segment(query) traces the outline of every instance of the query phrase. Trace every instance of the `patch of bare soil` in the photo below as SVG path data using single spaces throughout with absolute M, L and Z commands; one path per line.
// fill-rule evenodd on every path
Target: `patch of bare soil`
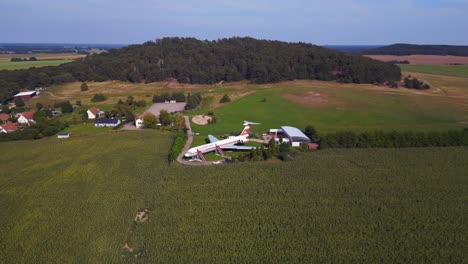
M 209 121 L 210 119 L 211 121 L 212 117 L 207 115 L 197 115 L 192 118 L 192 122 L 199 125 L 207 125 Z
M 410 62 L 410 64 L 423 64 L 432 65 L 457 64 L 468 64 L 468 56 L 452 56 L 430 55 L 410 55 L 406 56 L 386 55 L 364 55 L 367 57 L 378 60 L 385 61 L 404 61 L 406 60 Z
M 148 215 L 149 211 L 148 209 L 145 209 L 138 211 L 136 215 L 134 220 L 137 222 L 144 222 L 148 220 Z
M 306 92 L 298 95 L 294 94 L 284 94 L 283 97 L 292 102 L 295 103 L 303 105 L 319 107 L 331 107 L 329 106 L 341 107 L 346 106 L 346 102 L 343 101 L 336 98 L 334 98 L 329 95 L 311 91 L 310 92 Z

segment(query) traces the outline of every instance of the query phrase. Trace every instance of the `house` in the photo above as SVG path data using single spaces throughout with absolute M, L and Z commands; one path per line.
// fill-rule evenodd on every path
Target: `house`
M 23 91 L 25 92 L 21 92 L 13 96 L 15 99 L 18 98 L 25 99 L 29 99 L 37 95 L 37 92 L 35 91 Z
M 8 121 L 9 115 L 5 113 L 0 113 L 0 121 L 3 121 L 1 122 L 6 123 Z
M 70 137 L 70 133 L 64 132 L 59 132 L 57 137 L 60 139 L 70 138 L 68 137 Z
M 144 127 L 143 123 L 145 115 L 149 114 L 151 113 L 146 113 L 146 112 L 138 116 L 135 120 L 135 124 L 136 128 L 142 128 Z
M 14 123 L 8 122 L 4 124 L 2 124 L 0 126 L 0 133 L 11 133 L 16 131 L 17 129 L 16 125 Z
M 118 119 L 99 118 L 98 118 L 95 122 L 95 127 L 115 127 L 119 125 L 120 124 L 120 120 Z
M 17 120 L 17 122 L 22 124 L 24 125 L 28 125 L 36 122 L 33 119 L 33 117 L 35 113 L 35 111 L 30 111 L 28 112 L 24 112 L 19 114 L 19 116 Z
M 93 107 L 87 110 L 88 118 L 89 119 L 95 119 L 99 117 L 99 113 L 101 112 L 100 109 L 96 108 L 97 107 Z

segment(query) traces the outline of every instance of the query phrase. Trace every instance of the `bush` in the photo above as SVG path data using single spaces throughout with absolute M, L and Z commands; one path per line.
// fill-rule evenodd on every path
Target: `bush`
M 81 85 L 80 89 L 82 90 L 80 91 L 88 91 L 89 89 L 87 83 L 83 82 Z
M 95 94 L 91 100 L 93 102 L 101 102 L 106 100 L 106 97 L 102 94 Z
M 225 93 L 219 102 L 222 103 L 226 103 L 231 101 L 230 97 L 226 94 Z

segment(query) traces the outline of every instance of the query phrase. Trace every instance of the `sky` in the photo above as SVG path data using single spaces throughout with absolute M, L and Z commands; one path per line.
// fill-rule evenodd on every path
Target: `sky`
M 3 13 L 0 17 L 0 43 L 82 43 L 105 44 L 135 44 L 164 37 L 193 37 L 210 40 L 235 36 L 248 36 L 261 39 L 269 39 L 294 42 L 305 42 L 321 45 L 383 45 L 397 43 L 432 44 L 468 45 L 468 0 L 303 0 L 138 0 L 4 0 L 0 0 L 0 9 Z

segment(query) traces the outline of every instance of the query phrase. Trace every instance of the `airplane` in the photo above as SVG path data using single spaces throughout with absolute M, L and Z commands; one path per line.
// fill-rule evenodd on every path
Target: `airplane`
M 200 156 L 199 153 L 206 153 L 220 149 L 225 150 L 250 150 L 257 147 L 245 146 L 240 146 L 235 144 L 241 144 L 248 141 L 250 130 L 251 125 L 258 124 L 260 123 L 255 123 L 247 121 L 243 121 L 244 128 L 241 133 L 237 136 L 231 136 L 226 139 L 220 140 L 212 135 L 208 135 L 208 140 L 209 138 L 210 143 L 198 146 L 190 149 L 186 152 L 185 157 L 190 157 L 194 158 L 195 157 Z

